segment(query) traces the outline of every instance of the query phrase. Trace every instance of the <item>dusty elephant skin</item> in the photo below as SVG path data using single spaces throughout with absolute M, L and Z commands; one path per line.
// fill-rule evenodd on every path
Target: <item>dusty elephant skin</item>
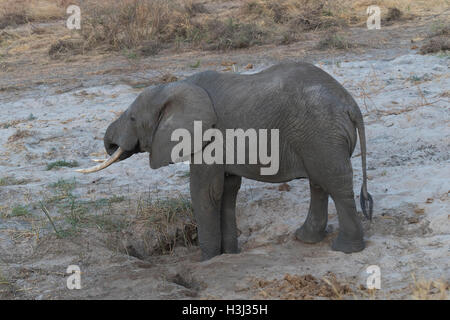
M 349 253 L 363 250 L 365 246 L 360 218 L 357 214 L 353 190 L 353 173 L 350 159 L 357 141 L 357 131 L 360 138 L 363 178 L 361 193 L 361 206 L 366 217 L 372 218 L 372 199 L 367 190 L 365 133 L 363 120 L 359 107 L 349 93 L 327 73 L 309 63 L 282 63 L 254 75 L 223 74 L 211 71 L 199 73 L 184 80 L 144 90 L 124 113 L 108 127 L 104 139 L 105 147 L 109 155 L 121 153 L 119 160 L 125 159 L 137 152 L 148 152 L 152 170 L 171 164 L 171 151 L 177 142 L 171 141 L 171 134 L 176 129 L 185 127 L 192 135 L 194 121 L 202 121 L 203 129 L 216 128 L 223 133 L 228 128 L 255 129 L 279 129 L 279 171 L 274 175 L 260 175 L 261 164 L 190 164 L 190 189 L 195 218 L 198 224 L 199 240 L 203 259 L 208 259 L 220 254 L 238 252 L 237 230 L 235 214 L 236 199 L 241 183 L 241 177 L 260 181 L 278 183 L 307 177 L 310 182 L 311 199 L 309 211 L 305 222 L 296 232 L 296 239 L 309 243 L 315 243 L 324 239 L 328 216 L 328 196 L 332 197 L 337 209 L 339 224 L 339 233 L 332 245 L 333 250 Z

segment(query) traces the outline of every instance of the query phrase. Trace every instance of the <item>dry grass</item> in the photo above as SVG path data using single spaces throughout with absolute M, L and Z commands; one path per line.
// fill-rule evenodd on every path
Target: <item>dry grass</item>
M 86 43 L 85 47 L 90 48 L 104 46 L 108 49 L 118 50 L 136 48 L 144 55 L 150 55 L 158 53 L 162 48 L 169 46 L 199 48 L 209 50 L 222 50 L 238 48 L 246 48 L 251 46 L 269 43 L 287 44 L 302 38 L 302 33 L 309 31 L 323 30 L 331 27 L 343 27 L 347 25 L 347 21 L 343 17 L 343 11 L 336 2 L 332 4 L 325 0 L 314 1 L 310 0 L 252 0 L 243 2 L 235 9 L 215 11 L 207 8 L 205 4 L 192 0 L 122 0 L 105 2 L 88 2 L 84 11 L 89 13 L 83 21 L 82 35 Z M 213 2 L 208 2 L 210 9 L 218 5 Z
M 68 56 L 68 55 L 81 54 L 85 51 L 84 44 L 82 41 L 73 39 L 60 39 L 55 42 L 56 43 L 51 44 L 50 48 L 48 52 L 49 56 L 53 59 L 57 59 Z
M 321 39 L 317 45 L 317 48 L 321 50 L 334 49 L 348 49 L 355 46 L 356 45 L 352 43 L 344 36 L 334 32 L 330 32 L 325 34 L 323 38 Z
M 2 271 L 0 269 L 0 299 L 10 299 L 14 297 L 17 289 L 14 285 L 12 280 L 3 275 Z
M 32 132 L 31 132 L 28 130 L 17 130 L 15 133 L 8 138 L 8 143 L 12 143 L 25 138 L 28 137 L 32 136 Z
M 379 6 L 381 10 L 382 25 L 393 21 L 404 20 L 408 20 L 416 17 L 427 16 L 434 14 L 439 14 L 448 9 L 448 1 L 444 0 L 358 0 L 354 1 L 341 1 L 342 16 L 356 24 L 365 24 L 367 18 L 366 11 L 367 7 L 373 5 Z
M 168 46 L 201 48 L 208 50 L 219 50 L 249 47 L 255 45 L 270 43 L 286 44 L 301 39 L 304 32 L 327 29 L 331 27 L 339 28 L 346 27 L 348 18 L 344 14 L 346 6 L 341 7 L 345 1 L 330 2 L 326 0 L 251 0 L 240 3 L 237 9 L 221 10 L 216 11 L 207 8 L 205 4 L 192 0 L 121 0 L 106 2 L 88 2 L 86 5 L 88 16 L 84 18 L 82 33 L 88 47 L 96 47 L 104 45 L 111 49 L 117 50 L 139 47 L 141 52 L 150 55 L 159 52 L 162 47 Z M 214 8 L 218 4 L 208 1 L 207 6 Z
M 136 48 L 145 55 L 157 54 L 163 47 L 168 45 L 180 47 L 186 45 L 193 47 L 201 47 L 205 49 L 217 49 L 240 48 L 262 43 L 262 38 L 265 32 L 255 24 L 249 23 L 243 23 L 231 16 L 223 20 L 218 20 L 200 3 L 189 0 L 174 0 L 170 1 L 160 0 L 124 0 L 112 2 L 91 2 L 87 4 L 89 14 L 85 17 L 82 31 L 82 35 L 87 47 L 96 47 L 104 45 L 109 49 L 118 50 Z
M 149 199 L 140 202 L 138 208 L 137 221 L 134 221 L 134 228 L 138 229 L 143 228 L 150 232 L 152 237 L 156 239 L 156 247 L 151 252 L 163 254 L 172 252 L 175 246 L 179 245 L 186 246 L 190 246 L 196 244 L 197 238 L 197 227 L 194 221 L 192 209 L 190 201 L 182 197 L 173 197 L 175 198 L 159 199 L 155 200 Z
M 2 186 L 21 185 L 25 184 L 29 181 L 28 180 L 24 179 L 16 179 L 15 177 L 9 176 L 5 176 L 0 178 L 0 187 Z
M 435 52 L 450 50 L 450 23 L 445 21 L 436 21 L 432 26 L 428 35 L 428 40 L 421 46 L 420 51 L 422 54 L 433 53 L 437 53 Z
M 1 55 L 5 57 L 12 55 L 29 55 L 41 52 L 53 59 L 58 58 L 70 59 L 72 55 L 115 51 L 124 52 L 132 58 L 140 56 L 149 56 L 157 54 L 164 49 L 185 49 L 224 50 L 249 47 L 264 44 L 288 44 L 305 39 L 305 33 L 326 30 L 331 28 L 339 30 L 349 25 L 365 26 L 367 5 L 375 4 L 380 6 L 384 23 L 396 23 L 397 19 L 403 20 L 408 17 L 425 15 L 441 11 L 445 6 L 445 0 L 418 1 L 406 0 L 335 0 L 246 0 L 242 1 L 202 0 L 86 0 L 82 1 L 56 0 L 0 0 L 0 26 L 11 26 L 31 22 L 31 32 L 19 33 L 12 29 L 0 33 Z M 66 29 L 64 25 L 48 27 L 37 24 L 37 22 L 66 18 L 65 8 L 72 3 L 80 5 L 82 16 L 82 28 L 79 32 Z M 338 42 L 337 47 L 347 48 L 346 43 Z M 7 69 L 12 65 L 8 63 L 2 66 Z
M 181 48 L 185 47 L 215 50 L 242 48 L 269 43 L 286 44 L 303 39 L 303 33 L 333 28 L 342 29 L 349 25 L 364 25 L 367 18 L 366 9 L 369 5 L 377 4 L 381 7 L 383 23 L 393 23 L 398 20 L 411 19 L 425 4 L 417 5 L 416 2 L 406 0 L 388 1 L 360 1 L 338 0 L 334 1 L 324 0 L 249 0 L 236 3 L 235 8 L 225 9 L 217 9 L 223 1 L 200 2 L 196 0 L 118 0 L 114 1 L 88 1 L 82 11 L 89 13 L 84 16 L 82 34 L 86 42 L 85 47 L 94 47 L 105 46 L 109 49 L 117 50 L 137 48 L 142 55 L 152 55 L 167 47 Z M 348 48 L 347 44 L 340 41 L 336 47 Z
M 296 275 L 286 274 L 283 279 L 268 280 L 264 279 L 253 279 L 252 289 L 257 289 L 257 298 L 272 299 L 295 300 L 310 300 L 319 297 L 333 299 L 343 299 L 343 297 L 352 294 L 352 290 L 348 285 L 340 283 L 334 274 L 330 272 L 320 280 L 311 275 Z
M 269 24 L 274 23 L 280 25 L 286 25 L 290 28 L 299 31 L 306 31 L 324 29 L 334 26 L 342 26 L 346 25 L 346 21 L 341 17 L 337 6 L 332 2 L 325 0 L 283 0 L 279 1 L 273 0 L 251 0 L 246 2 L 242 8 L 242 13 L 256 20 L 263 20 L 264 23 Z
M 436 281 L 423 279 L 423 278 L 418 279 L 412 274 L 413 283 L 410 287 L 412 294 L 412 298 L 418 300 L 448 300 L 448 293 L 450 286 L 448 282 L 440 280 Z
M 136 201 L 136 212 L 133 208 L 134 205 L 130 203 L 122 209 L 129 213 L 135 211 L 135 215 L 126 214 L 129 218 L 127 223 L 127 227 L 114 235 L 109 242 L 110 247 L 132 256 L 144 259 L 154 255 L 171 254 L 176 247 L 189 247 L 196 244 L 197 240 L 197 227 L 194 221 L 190 200 L 180 196 L 175 196 L 167 198 L 156 198 L 144 196 Z
M 397 8 L 402 12 L 401 19 L 393 24 L 403 24 L 402 19 L 410 14 L 418 17 L 442 14 L 446 7 L 446 0 L 399 0 L 395 1 L 361 0 L 310 1 L 304 0 L 147 0 L 85 0 L 81 1 L 30 0 L 26 3 L 51 3 L 38 7 L 26 14 L 27 19 L 35 21 L 19 28 L 10 27 L 0 31 L 0 70 L 21 80 L 16 83 L 6 83 L 1 90 L 16 90 L 33 82 L 42 82 L 42 76 L 50 67 L 73 78 L 89 64 L 89 74 L 103 74 L 131 69 L 136 70 L 142 67 L 140 57 L 161 54 L 178 54 L 183 51 L 200 50 L 229 50 L 264 45 L 271 51 L 273 46 L 285 45 L 300 41 L 299 46 L 317 50 L 315 42 L 326 34 L 330 25 L 332 30 L 338 30 L 341 38 L 345 35 L 350 43 L 363 43 L 358 35 L 347 32 L 345 25 L 365 27 L 367 6 L 375 3 L 381 7 L 382 17 L 386 17 L 390 8 Z M 66 5 L 78 2 L 81 7 L 82 20 L 81 31 L 69 30 L 64 23 Z M 118 60 L 117 53 L 127 58 L 129 64 L 125 67 L 112 67 L 104 61 Z M 58 23 L 42 24 L 38 22 L 54 16 L 55 8 L 62 11 Z M 7 3 L 16 3 L 11 0 L 0 0 L 0 22 Z M 60 79 L 52 74 L 45 77 L 45 83 L 60 83 Z M 290 48 L 280 48 L 280 53 L 287 54 Z M 111 12 L 114 5 L 124 10 Z M 150 9 L 137 9 L 141 3 Z M 191 65 L 199 59 L 194 58 L 186 65 Z M 335 42 L 339 46 L 346 48 L 346 44 Z M 91 72 L 92 64 L 98 68 Z M 295 5 L 295 1 L 306 6 Z M 8 12 L 14 12 L 12 8 L 8 7 Z M 23 7 L 14 5 L 20 11 Z M 257 13 L 262 7 L 262 14 Z
M 60 19 L 65 15 L 65 1 L 37 0 L 0 0 L 0 29 L 10 26 L 15 26 L 31 22 L 39 22 Z

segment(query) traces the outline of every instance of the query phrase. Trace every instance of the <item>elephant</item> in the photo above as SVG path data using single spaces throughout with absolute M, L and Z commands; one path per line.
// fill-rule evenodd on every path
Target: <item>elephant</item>
M 339 231 L 331 246 L 332 250 L 348 253 L 358 252 L 365 248 L 361 218 L 357 212 L 354 196 L 351 158 L 359 134 L 363 179 L 360 196 L 361 208 L 366 218 L 372 219 L 373 201 L 367 190 L 366 155 L 366 141 L 363 117 L 356 102 L 345 88 L 329 74 L 312 64 L 304 62 L 284 62 L 253 74 L 223 73 L 212 71 L 205 71 L 190 76 L 183 80 L 144 89 L 122 115 L 109 125 L 104 136 L 104 146 L 110 157 L 107 161 L 90 169 L 78 170 L 86 173 L 100 170 L 117 161 L 123 160 L 138 152 L 148 152 L 150 167 L 155 169 L 172 164 L 171 151 L 177 143 L 170 138 L 176 128 L 184 128 L 192 134 L 194 121 L 200 121 L 203 129 L 215 128 L 221 132 L 231 128 L 279 129 L 279 168 L 276 174 L 262 175 L 260 171 L 262 164 L 196 163 L 190 162 L 190 190 L 193 212 L 198 228 L 198 239 L 203 261 L 224 253 L 238 253 L 238 235 L 235 211 L 237 195 L 241 185 L 242 177 L 270 183 L 282 183 L 297 179 L 309 179 L 310 195 L 309 211 L 303 225 L 295 231 L 295 238 L 305 243 L 317 243 L 325 238 L 327 231 L 329 196 L 334 201 L 338 215 Z M 199 147 L 203 150 L 208 144 L 207 140 Z

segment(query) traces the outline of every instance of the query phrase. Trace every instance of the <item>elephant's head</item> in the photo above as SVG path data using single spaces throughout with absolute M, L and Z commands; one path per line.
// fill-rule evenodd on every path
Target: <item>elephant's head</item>
M 203 130 L 213 127 L 217 120 L 210 97 L 204 89 L 194 84 L 182 81 L 145 89 L 119 118 L 109 125 L 104 136 L 104 143 L 107 153 L 111 156 L 108 160 L 93 168 L 77 170 L 81 172 L 88 173 L 98 171 L 107 167 L 116 161 L 125 159 L 138 152 L 149 152 L 150 166 L 153 170 L 171 163 L 171 151 L 177 142 L 170 139 L 173 131 L 180 128 L 187 129 L 193 137 L 194 121 L 202 121 Z M 194 153 L 200 150 L 193 150 Z

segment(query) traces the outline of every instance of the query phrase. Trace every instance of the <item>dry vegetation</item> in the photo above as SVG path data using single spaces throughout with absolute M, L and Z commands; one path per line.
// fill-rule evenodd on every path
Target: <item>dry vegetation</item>
M 353 293 L 352 289 L 347 284 L 343 284 L 338 281 L 333 273 L 328 273 L 324 278 L 318 279 L 311 275 L 296 275 L 286 274 L 283 279 L 266 280 L 264 279 L 253 279 L 253 284 L 252 288 L 257 290 L 257 298 L 272 299 L 295 300 L 307 300 L 314 299 L 318 297 L 333 299 L 341 299 Z
M 362 285 L 356 286 L 337 279 L 336 275 L 330 271 L 321 278 L 317 278 L 309 274 L 303 275 L 296 275 L 286 274 L 283 278 L 270 280 L 258 278 L 253 278 L 249 289 L 254 290 L 256 294 L 255 298 L 262 299 L 307 300 L 322 298 L 326 298 L 335 300 L 350 299 L 376 299 L 378 294 L 376 289 L 368 289 Z M 417 300 L 448 300 L 447 293 L 449 289 L 449 283 L 442 280 L 427 280 L 422 278 L 418 279 L 413 274 L 411 283 L 406 289 L 409 293 L 409 298 Z M 395 292 L 394 289 L 391 294 Z
M 39 0 L 2 0 L 0 3 L 0 30 L 8 26 L 15 26 L 31 22 L 47 21 L 60 19 L 64 14 L 67 1 L 61 0 L 57 1 Z
M 223 50 L 248 47 L 265 44 L 287 44 L 304 39 L 305 33 L 332 29 L 330 33 L 325 33 L 319 48 L 349 49 L 353 46 L 340 35 L 336 36 L 336 32 L 350 26 L 363 26 L 367 17 L 365 10 L 367 6 L 375 4 L 381 6 L 383 23 L 389 24 L 395 21 L 411 19 L 425 12 L 427 1 L 391 0 L 356 1 L 342 0 L 333 1 L 325 0 L 243 0 L 239 1 L 183 0 L 98 0 L 73 1 L 81 6 L 82 20 L 82 29 L 76 32 L 66 30 L 63 36 L 45 27 L 32 26 L 32 33 L 38 38 L 47 40 L 47 52 L 51 58 L 56 58 L 85 53 L 94 49 L 105 52 L 114 51 L 133 50 L 130 57 L 154 55 L 167 48 L 176 50 L 183 49 Z M 72 3 L 66 0 L 53 1 L 45 0 L 0 0 L 0 29 L 30 23 L 66 18 L 65 8 Z M 8 48 L 7 55 L 30 49 L 30 34 L 26 40 L 9 31 L 0 32 L 0 44 Z M 434 7 L 437 11 L 446 1 L 434 0 Z M 50 35 L 58 37 L 49 42 Z M 436 39 L 431 46 L 436 47 Z M 14 42 L 15 48 L 9 47 Z
M 48 185 L 48 191 L 41 199 L 11 206 L 0 206 L 0 217 L 7 218 L 16 218 L 29 223 L 31 227 L 29 230 L 11 231 L 14 239 L 18 240 L 24 237 L 38 239 L 43 239 L 53 234 L 60 238 L 77 238 L 83 233 L 94 233 L 103 238 L 111 250 L 118 251 L 143 259 L 155 255 L 168 254 L 172 253 L 175 247 L 189 247 L 197 244 L 197 227 L 194 221 L 190 200 L 182 196 L 175 196 L 167 198 L 153 198 L 143 195 L 137 199 L 126 199 L 122 196 L 113 195 L 109 197 L 100 197 L 89 199 L 78 197 L 76 190 L 79 186 L 75 179 L 71 180 L 60 179 L 56 182 Z M 11 176 L 0 177 L 0 186 L 21 185 L 28 183 L 29 181 Z M 78 163 L 61 160 L 52 162 L 47 165 L 47 170 L 64 167 L 76 167 Z
M 419 49 L 422 54 L 432 53 L 442 51 L 450 50 L 450 23 L 445 21 L 437 21 L 432 27 L 428 36 L 427 42 Z
M 410 286 L 412 293 L 412 298 L 416 300 L 447 300 L 448 298 L 447 293 L 450 288 L 450 284 L 448 282 L 441 280 L 428 280 L 421 278 L 417 279 L 415 275 L 412 275 L 413 282 Z
M 127 48 L 141 47 L 141 52 L 156 53 L 163 47 L 170 45 L 178 48 L 187 46 L 209 50 L 219 50 L 235 48 L 244 48 L 255 45 L 274 42 L 286 44 L 299 38 L 301 32 L 328 28 L 332 26 L 343 26 L 347 23 L 342 18 L 334 16 L 333 12 L 326 5 L 326 1 L 290 0 L 281 1 L 267 0 L 244 1 L 241 6 L 235 9 L 222 12 L 207 7 L 204 3 L 182 0 L 167 1 L 155 0 L 138 0 L 107 3 L 90 3 L 89 15 L 85 20 L 81 34 L 88 47 L 94 47 L 100 45 L 106 45 L 110 48 L 116 50 Z
M 197 227 L 194 221 L 190 200 L 183 197 L 171 197 L 173 198 L 155 199 L 149 198 L 139 199 L 135 215 L 132 222 L 119 234 L 120 239 L 116 246 L 127 254 L 141 259 L 156 255 L 172 253 L 175 247 L 188 247 L 197 244 Z

